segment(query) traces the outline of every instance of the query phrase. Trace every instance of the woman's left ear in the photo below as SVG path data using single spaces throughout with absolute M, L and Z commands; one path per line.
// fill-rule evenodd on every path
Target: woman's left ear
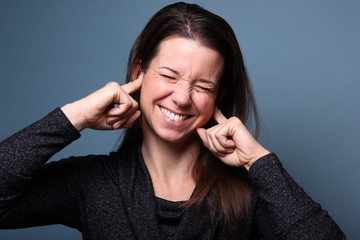
M 225 90 L 223 89 L 219 89 L 217 96 L 216 103 L 217 106 L 221 100 L 222 100 L 225 94 Z

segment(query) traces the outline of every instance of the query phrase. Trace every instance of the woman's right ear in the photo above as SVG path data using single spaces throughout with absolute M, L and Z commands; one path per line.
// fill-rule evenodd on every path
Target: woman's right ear
M 135 60 L 131 70 L 132 75 L 131 76 L 131 80 L 133 80 L 137 79 L 140 75 L 142 71 L 141 66 L 141 60 Z

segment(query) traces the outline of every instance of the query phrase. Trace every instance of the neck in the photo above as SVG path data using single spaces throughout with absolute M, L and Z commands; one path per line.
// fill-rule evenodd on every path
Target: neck
M 200 139 L 194 137 L 191 142 L 187 141 L 184 144 L 168 142 L 160 139 L 155 139 L 152 137 L 144 134 L 143 143 L 141 149 L 144 160 L 150 174 L 156 196 L 165 199 L 172 201 L 183 201 L 189 199 L 194 189 L 195 185 L 192 175 L 192 171 L 199 152 Z

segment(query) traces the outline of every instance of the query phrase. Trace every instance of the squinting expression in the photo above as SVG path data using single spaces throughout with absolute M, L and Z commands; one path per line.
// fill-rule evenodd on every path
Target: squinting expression
M 171 37 L 161 42 L 159 46 L 159 50 L 157 54 L 152 60 L 148 68 L 144 74 L 140 100 L 140 107 L 142 112 L 144 137 L 157 138 L 170 142 L 178 142 L 185 141 L 189 143 L 197 128 L 206 124 L 212 116 L 216 100 L 218 88 L 218 83 L 222 73 L 223 67 L 223 59 L 220 54 L 194 40 L 177 37 Z

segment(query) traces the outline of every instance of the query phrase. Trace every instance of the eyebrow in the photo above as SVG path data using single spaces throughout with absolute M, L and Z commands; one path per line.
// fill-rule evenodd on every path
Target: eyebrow
M 164 66 L 158 68 L 160 69 L 164 69 L 169 71 L 177 75 L 179 75 L 179 72 L 171 68 Z M 205 79 L 199 79 L 198 81 L 205 83 L 210 84 L 214 87 L 217 85 L 213 82 L 209 80 Z
M 179 72 L 171 68 L 164 66 L 160 67 L 159 68 L 159 69 L 163 69 L 173 72 L 175 74 L 179 75 Z

